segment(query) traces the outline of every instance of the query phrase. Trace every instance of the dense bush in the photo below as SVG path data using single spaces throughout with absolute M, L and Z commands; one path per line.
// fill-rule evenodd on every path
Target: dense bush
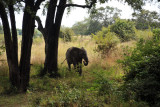
M 160 45 L 160 41 L 156 39 L 152 40 L 147 40 L 149 41 L 140 40 L 137 44 L 136 48 L 130 53 L 130 57 L 129 55 L 125 56 L 125 59 L 122 61 L 121 62 L 124 67 L 125 73 L 124 79 L 125 81 L 123 87 L 125 91 L 125 98 L 129 100 L 133 100 L 132 99 L 139 101 L 143 101 L 147 102 L 150 106 L 156 106 L 156 107 L 160 106 Z
M 154 39 L 160 39 L 160 29 L 153 29 L 153 35 Z
M 72 36 L 74 36 L 75 35 L 72 29 L 68 28 L 62 27 L 60 31 L 60 33 L 59 37 L 63 39 L 63 41 L 67 42 L 71 42 L 72 38 Z
M 110 30 L 111 28 L 111 32 L 115 32 L 119 38 L 120 38 L 122 42 L 127 41 L 128 41 L 135 38 L 135 27 L 134 23 L 128 20 L 126 20 L 116 19 L 116 22 L 112 25 L 111 26 Z
M 98 52 L 101 52 L 102 55 L 104 55 L 108 54 L 111 50 L 115 48 L 115 47 L 119 41 L 119 40 L 115 33 L 114 32 L 110 32 L 110 27 L 107 28 L 103 27 L 101 31 L 97 32 L 95 36 L 93 33 L 93 37 L 96 42 L 98 45 L 96 49 L 94 49 Z
M 151 29 L 143 30 L 136 30 L 138 29 L 135 30 L 136 34 L 136 40 L 140 40 L 141 39 L 145 40 L 149 40 L 153 38 L 153 33 Z

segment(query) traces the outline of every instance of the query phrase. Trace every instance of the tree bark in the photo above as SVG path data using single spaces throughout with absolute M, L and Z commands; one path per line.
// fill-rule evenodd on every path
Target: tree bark
M 59 34 L 61 23 L 65 8 L 66 2 L 68 0 L 60 0 L 59 2 L 59 6 L 57 7 L 57 11 L 55 17 L 55 23 L 52 25 L 51 26 L 49 29 L 48 37 L 49 39 L 48 38 L 49 42 L 48 40 L 49 45 L 48 50 L 49 48 L 47 55 L 48 55 L 48 59 L 51 59 L 49 60 L 48 60 L 48 64 L 47 68 L 49 73 L 54 76 L 57 76 L 58 72 L 57 74 L 58 68 L 58 42 Z
M 2 20 L 4 33 L 5 43 L 6 52 L 7 60 L 9 68 L 9 78 L 11 82 L 12 85 L 17 87 L 18 89 L 20 85 L 20 81 L 19 81 L 20 79 L 18 73 L 18 66 L 16 61 L 17 61 L 19 60 L 15 60 L 16 52 L 15 54 L 16 46 L 13 46 L 13 42 L 12 41 L 14 37 L 15 40 L 16 38 L 16 34 L 13 34 L 13 37 L 14 36 L 12 39 L 11 36 L 10 29 L 8 19 L 7 14 L 5 10 L 4 4 L 0 1 L 0 15 Z M 14 21 L 14 17 L 13 12 L 15 11 L 11 8 L 13 7 L 11 6 L 9 11 L 10 11 L 11 22 L 12 26 L 13 33 L 14 33 L 15 28 L 16 29 L 14 25 L 16 24 L 12 21 Z
M 27 0 L 26 3 L 24 13 L 23 19 L 22 32 L 22 44 L 21 51 L 20 68 L 21 84 L 20 89 L 21 87 L 21 91 L 25 92 L 27 89 L 27 88 L 29 85 L 30 67 L 31 51 L 32 41 L 34 32 L 35 24 L 35 19 L 34 14 L 35 16 L 33 9 L 34 5 L 34 1 L 32 0 Z M 28 12 L 28 7 L 31 10 L 29 11 Z M 32 11 L 34 13 L 28 13 Z
M 47 38 L 49 38 L 49 31 L 50 33 L 55 29 L 51 26 L 53 26 L 56 12 L 57 2 L 59 0 L 50 0 L 50 1 L 47 14 L 45 26 L 46 33 L 47 37 L 46 35 L 45 46 L 45 57 L 44 68 L 43 72 L 46 73 L 47 73 L 47 70 L 51 75 L 52 73 L 48 71 L 48 66 L 50 62 L 48 61 L 52 60 L 48 55 L 49 51 L 48 53 L 49 49 L 49 41 L 51 41 Z
M 13 85 L 18 87 L 19 89 L 20 83 L 20 78 L 18 66 L 18 42 L 17 35 L 16 24 L 14 10 L 13 5 L 13 1 L 12 0 L 10 1 L 11 3 L 9 6 L 9 10 L 11 23 L 12 35 L 12 41 L 13 47 L 12 45 L 13 49 L 12 56 L 13 60 L 12 58 L 13 64 L 13 68 L 12 68 L 14 72 L 13 73 L 12 75 L 13 79 L 12 81 L 14 82 L 12 83 Z

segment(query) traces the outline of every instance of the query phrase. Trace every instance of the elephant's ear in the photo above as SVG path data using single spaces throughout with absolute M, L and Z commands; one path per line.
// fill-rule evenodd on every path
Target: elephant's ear
M 84 47 L 81 47 L 81 50 L 85 50 Z
M 86 50 L 82 47 L 81 46 L 81 51 L 80 53 L 83 57 L 86 53 Z
M 82 46 L 79 51 L 79 55 L 82 56 L 83 56 L 84 52 L 84 48 Z

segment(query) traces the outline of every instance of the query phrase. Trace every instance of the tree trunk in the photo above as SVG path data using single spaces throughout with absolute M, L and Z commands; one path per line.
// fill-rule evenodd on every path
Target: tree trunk
M 49 29 L 48 37 L 49 39 L 48 38 L 49 42 L 48 40 L 49 45 L 48 49 L 49 49 L 47 54 L 48 56 L 48 67 L 47 65 L 48 71 L 49 73 L 54 76 L 57 76 L 58 72 L 57 74 L 58 68 L 58 42 L 59 34 L 61 23 L 65 8 L 66 0 L 60 0 L 59 5 L 57 8 L 57 11 L 55 17 L 56 15 L 55 19 L 55 23 L 52 25 L 51 26 Z
M 48 40 L 49 36 L 49 32 L 51 31 L 51 32 L 55 29 L 52 28 L 54 21 L 55 17 L 57 0 L 50 0 L 50 1 L 47 14 L 45 28 L 46 32 L 45 43 L 45 58 L 44 67 L 44 71 L 43 69 L 44 74 L 47 73 L 48 69 L 49 60 L 51 60 L 53 60 L 49 58 L 51 57 L 48 57 L 47 52 L 48 54 L 49 46 L 49 38 Z
M 12 45 L 13 49 L 12 57 L 13 59 L 12 58 L 13 64 L 13 68 L 12 68 L 14 72 L 13 73 L 12 75 L 13 79 L 12 81 L 14 82 L 12 83 L 13 85 L 18 87 L 19 89 L 20 83 L 20 78 L 18 66 L 18 42 L 17 35 L 16 24 L 14 10 L 12 3 L 10 6 L 9 4 L 9 10 L 11 23 L 12 33 L 12 41 L 13 47 Z M 10 1 L 13 2 L 12 0 Z
M 25 2 L 27 3 L 26 4 L 23 18 L 22 33 L 22 43 L 21 52 L 20 67 L 21 85 L 21 91 L 26 91 L 28 86 L 29 86 L 29 81 L 30 71 L 30 67 L 31 51 L 32 41 L 34 32 L 35 22 L 35 18 L 33 17 L 34 15 L 28 12 L 30 11 L 27 10 L 29 6 L 31 10 L 33 10 L 32 7 L 34 6 L 34 2 L 33 0 L 29 0 Z
M 4 33 L 5 43 L 6 52 L 7 60 L 9 68 L 9 77 L 12 85 L 17 87 L 18 89 L 20 85 L 20 81 L 19 81 L 20 79 L 18 73 L 19 75 L 18 68 L 18 62 L 15 61 L 19 61 L 15 59 L 16 53 L 16 46 L 13 46 L 13 42 L 12 41 L 14 38 L 15 40 L 17 35 L 15 34 L 12 35 L 15 37 L 11 38 L 11 36 L 10 29 L 8 19 L 7 14 L 5 10 L 4 4 L 0 1 L 0 15 L 2 20 Z M 10 7 L 10 13 L 12 28 L 13 34 L 15 29 L 16 29 L 15 27 L 15 23 L 13 22 L 15 19 L 14 15 L 13 14 L 14 10 L 13 12 L 12 7 Z

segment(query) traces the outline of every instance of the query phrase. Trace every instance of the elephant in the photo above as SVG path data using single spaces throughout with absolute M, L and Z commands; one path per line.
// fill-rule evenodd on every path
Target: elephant
M 82 73 L 82 59 L 85 66 L 87 66 L 89 61 L 88 60 L 87 54 L 86 50 L 82 47 L 83 48 L 72 47 L 68 49 L 66 53 L 66 58 L 69 70 L 71 70 L 71 64 L 73 64 L 75 69 L 77 70 L 77 73 L 78 71 L 81 76 Z

